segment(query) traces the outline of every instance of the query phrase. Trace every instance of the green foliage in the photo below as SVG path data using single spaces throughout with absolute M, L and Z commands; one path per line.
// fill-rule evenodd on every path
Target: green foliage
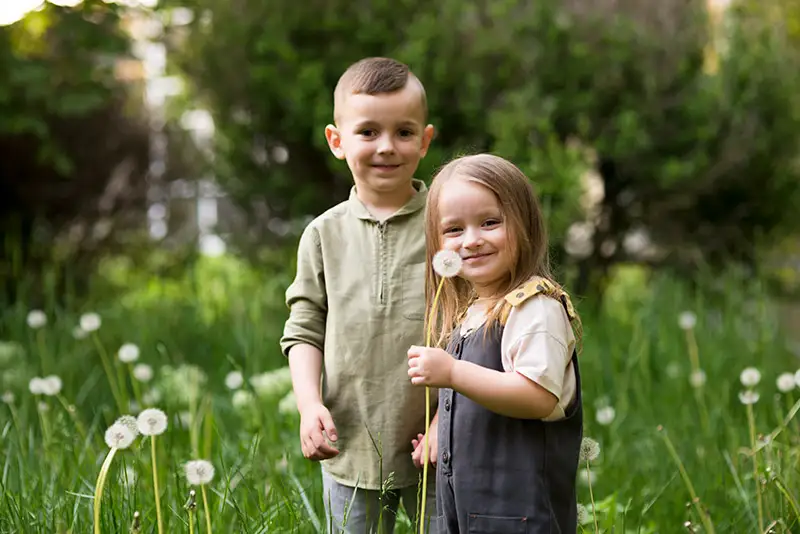
M 15 393 L 14 403 L 0 405 L 0 423 L 4 428 L 0 460 L 11 467 L 2 478 L 0 529 L 36 532 L 90 531 L 94 484 L 106 449 L 101 434 L 121 413 L 108 387 L 121 371 L 127 398 L 163 408 L 169 416 L 169 429 L 158 441 L 158 464 L 165 528 L 169 532 L 185 530 L 188 487 L 181 469 L 186 460 L 205 457 L 215 465 L 216 477 L 208 489 L 214 532 L 316 532 L 315 523 L 324 523 L 319 465 L 304 460 L 299 450 L 297 418 L 278 341 L 286 314 L 282 294 L 289 280 L 291 250 L 274 252 L 258 270 L 230 257 L 202 260 L 182 278 L 168 279 L 149 273 L 161 260 L 136 265 L 121 257 L 105 262 L 90 301 L 46 308 L 48 324 L 39 330 L 26 326 L 27 308 L 20 303 L 5 308 L 0 317 L 0 375 L 2 390 Z M 600 458 L 590 463 L 593 496 L 601 532 L 665 532 L 687 521 L 700 524 L 689 491 L 665 442 L 666 436 L 717 532 L 752 531 L 758 519 L 747 409 L 739 400 L 741 370 L 752 365 L 761 371 L 760 400 L 754 406 L 755 435 L 772 436 L 757 445 L 766 521 L 781 520 L 792 530 L 798 522 L 789 500 L 800 497 L 796 462 L 800 444 L 796 415 L 784 429 L 782 424 L 797 399 L 797 389 L 782 394 L 775 386 L 779 374 L 796 371 L 796 358 L 788 352 L 776 311 L 759 281 L 736 273 L 697 285 L 704 290 L 690 293 L 685 284 L 634 266 L 617 270 L 603 306 L 594 315 L 583 302 L 575 303 L 584 320 L 584 349 L 579 358 L 583 380 L 585 435 L 600 442 Z M 149 443 L 141 437 L 115 459 L 104 492 L 102 520 L 107 529 L 124 530 L 139 510 L 143 533 L 155 526 Z M 151 382 L 136 382 L 115 355 L 122 343 L 135 343 L 142 350 L 137 363 L 149 364 L 156 374 Z M 27 391 L 30 377 L 58 374 L 65 384 L 59 397 L 33 396 Z M 99 311 L 103 325 L 86 339 L 72 337 L 81 313 Z M 583 531 L 594 532 L 591 501 L 584 464 L 579 479 L 579 501 L 589 509 Z M 707 380 L 702 388 L 691 387 L 693 342 Z M 225 387 L 227 373 L 241 370 L 246 382 L 238 394 Z M 698 322 L 691 332 L 680 330 L 678 316 L 686 310 L 695 313 Z M 102 370 L 101 351 L 111 360 L 111 375 Z M 204 524 L 203 506 L 198 494 L 197 524 Z M 125 482 L 126 467 L 136 474 L 132 486 Z M 398 532 L 412 532 L 405 514 Z M 37 412 L 38 401 L 45 401 L 49 411 Z

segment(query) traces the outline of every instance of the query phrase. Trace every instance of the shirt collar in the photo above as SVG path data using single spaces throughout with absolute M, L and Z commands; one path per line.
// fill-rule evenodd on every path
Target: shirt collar
M 427 194 L 427 186 L 422 180 L 416 179 L 412 179 L 412 185 L 416 191 L 409 201 L 386 220 L 415 212 L 424 207 Z M 369 211 L 357 195 L 356 187 L 354 185 L 351 189 L 349 199 L 348 199 L 351 212 L 360 219 L 378 221 Z

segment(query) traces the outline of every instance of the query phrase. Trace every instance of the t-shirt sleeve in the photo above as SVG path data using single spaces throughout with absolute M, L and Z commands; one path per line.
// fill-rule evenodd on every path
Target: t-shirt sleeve
M 570 363 L 575 340 L 567 314 L 560 302 L 544 295 L 536 295 L 519 306 L 512 309 L 505 326 L 502 343 L 502 361 L 504 370 L 519 373 L 543 387 L 561 400 L 567 368 Z

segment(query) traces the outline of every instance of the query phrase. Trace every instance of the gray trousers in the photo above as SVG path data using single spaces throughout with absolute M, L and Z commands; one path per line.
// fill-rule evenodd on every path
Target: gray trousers
M 417 506 L 419 487 L 415 485 L 385 492 L 382 501 L 380 491 L 359 489 L 343 485 L 334 480 L 322 468 L 323 488 L 323 499 L 326 512 L 326 531 L 330 534 L 393 534 L 396 522 L 397 513 L 401 501 L 413 525 L 415 525 L 418 512 Z M 435 482 L 435 468 L 429 466 L 429 471 L 425 513 L 426 517 L 425 533 L 437 534 Z

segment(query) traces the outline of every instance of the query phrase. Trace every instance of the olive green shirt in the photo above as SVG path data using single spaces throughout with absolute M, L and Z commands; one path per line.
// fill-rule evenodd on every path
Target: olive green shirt
M 414 180 L 415 194 L 396 214 L 381 222 L 374 218 L 358 198 L 354 186 L 348 199 L 314 219 L 304 231 L 299 241 L 296 277 L 285 293 L 290 312 L 280 344 L 285 356 L 293 345 L 304 343 L 312 345 L 323 351 L 322 399 L 331 413 L 337 430 L 339 455 L 323 462 L 323 467 L 339 484 L 377 490 L 392 472 L 392 487 L 399 488 L 417 484 L 420 471 L 413 465 L 411 440 L 425 429 L 425 388 L 411 385 L 408 375 L 407 351 L 410 346 L 423 344 L 425 304 L 424 287 L 425 261 L 424 210 L 427 188 L 422 181 Z M 436 390 L 431 390 L 431 418 L 435 412 Z

